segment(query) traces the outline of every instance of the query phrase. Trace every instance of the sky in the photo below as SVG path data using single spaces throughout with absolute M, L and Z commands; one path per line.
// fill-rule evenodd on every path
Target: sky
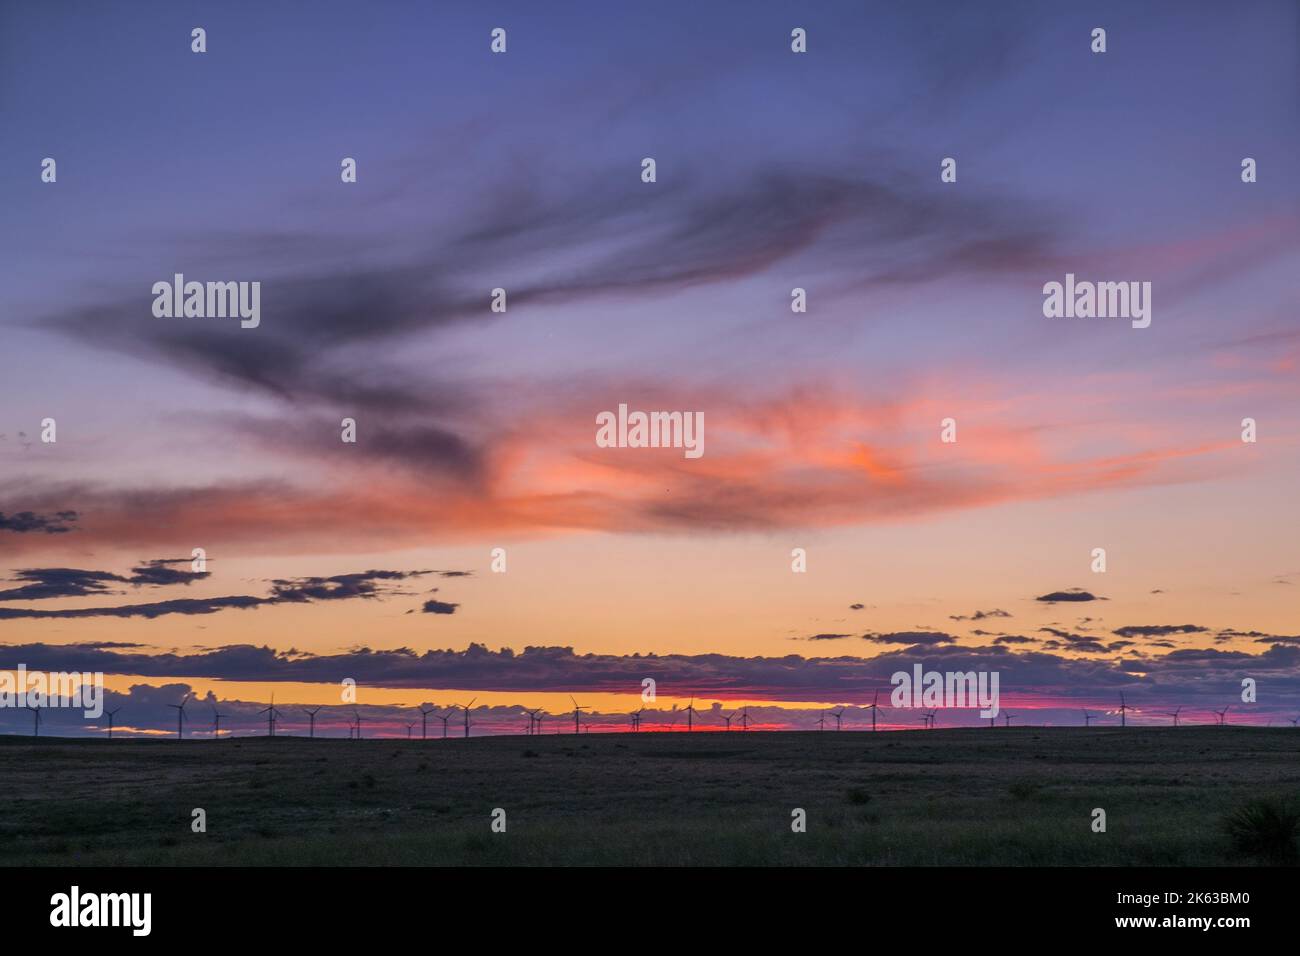
M 1208 722 L 1226 705 L 1234 722 L 1288 726 L 1300 713 L 1298 265 L 1296 6 L 1258 0 L 1236 4 L 725 3 L 701 5 L 372 4 L 157 3 L 5 6 L 0 12 L 0 342 L 0 668 L 103 672 L 124 733 L 163 735 L 176 725 L 167 704 L 193 693 L 191 735 L 209 734 L 213 709 L 235 733 L 258 733 L 271 694 L 288 711 L 282 732 L 303 733 L 302 707 L 324 705 L 321 732 L 342 736 L 354 708 L 340 690 L 351 679 L 370 734 L 406 736 L 416 707 L 476 703 L 472 733 L 520 732 L 534 708 L 558 731 L 576 696 L 593 730 L 627 729 L 628 712 L 647 707 L 643 728 L 675 728 L 692 698 L 712 730 L 744 706 L 759 727 L 807 729 L 829 708 L 863 730 L 897 670 L 995 671 L 1018 724 L 1114 723 L 1122 691 L 1135 723 Z M 179 273 L 194 281 L 260 281 L 261 321 L 154 316 L 152 286 Z M 1043 286 L 1066 278 L 1151 283 L 1151 320 L 1045 317 Z M 619 407 L 703 414 L 705 449 L 600 447 L 595 418 Z M 45 732 L 102 736 L 105 722 L 51 710 Z M 917 712 L 880 705 L 878 725 L 919 730 Z M 0 732 L 30 732 L 31 714 L 0 707 Z M 944 708 L 938 726 L 976 726 L 974 710 Z M 807 30 L 807 53 L 791 52 L 794 28 Z M 193 28 L 206 29 L 207 52 L 191 52 Z M 342 419 L 356 421 L 357 442 L 340 441 Z M 1106 29 L 1107 51 L 1091 52 L 1093 28 Z

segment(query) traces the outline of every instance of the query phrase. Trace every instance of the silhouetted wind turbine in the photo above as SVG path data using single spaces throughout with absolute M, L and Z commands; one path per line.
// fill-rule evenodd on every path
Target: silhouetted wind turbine
M 743 731 L 748 731 L 750 720 L 748 714 L 748 709 L 746 705 L 741 714 L 740 721 Z
M 734 711 L 731 715 L 723 714 L 718 714 L 725 722 L 726 726 L 726 731 L 730 732 L 731 726 L 731 722 L 735 715 Z
M 1182 707 L 1180 706 L 1173 712 L 1167 712 L 1163 715 L 1172 717 L 1174 722 L 1174 727 L 1179 727 L 1179 717 Z
M 1095 718 L 1096 715 L 1093 715 L 1088 711 L 1085 708 L 1082 712 L 1085 718 L 1085 727 L 1090 727 L 1090 721 Z
M 872 704 L 868 708 L 872 713 L 872 731 L 875 732 L 877 728 L 876 726 L 877 714 L 877 704 L 879 691 L 877 690 L 874 695 Z
M 1300 716 L 1290 719 L 1290 723 L 1295 727 L 1300 721 Z
M 585 709 L 585 705 L 579 705 L 574 697 L 570 695 L 571 701 L 574 705 L 575 733 L 581 733 L 580 724 L 581 712 Z
M 826 718 L 825 716 L 825 712 L 823 709 L 819 718 L 816 722 L 819 728 L 819 731 L 824 731 L 824 726 Z
M 1214 711 L 1217 717 L 1217 724 L 1221 726 L 1226 723 L 1226 714 L 1231 705 L 1227 705 L 1222 711 Z
M 1120 692 L 1121 700 L 1121 706 L 1120 710 L 1121 716 L 1121 726 L 1126 728 L 1126 720 L 1127 706 L 1123 692 Z
M 842 716 L 844 712 L 844 708 L 841 708 L 839 711 L 831 713 L 836 722 L 836 730 L 838 731 L 842 730 Z
M 464 737 L 468 738 L 471 724 L 470 717 L 470 710 L 477 698 L 476 697 L 471 699 L 468 705 L 464 705 Z
M 411 739 L 413 733 L 413 729 L 415 725 L 415 722 L 410 722 L 407 724 L 408 730 L 407 740 Z
M 212 706 L 214 716 L 213 733 L 214 739 L 219 739 L 220 733 L 220 720 L 224 717 L 229 719 L 229 715 L 223 715 L 218 712 L 215 706 Z
M 445 715 L 436 715 L 443 723 L 443 731 L 442 738 L 445 739 L 448 737 L 448 721 L 455 711 L 455 705 L 452 706 Z
M 358 740 L 362 739 L 362 719 L 358 711 L 354 710 L 355 725 L 356 739 Z
M 105 712 L 109 719 L 108 739 L 111 740 L 114 726 L 114 720 L 115 716 L 122 708 L 120 707 L 113 710 Z
M 695 712 L 695 708 L 693 706 L 693 702 L 694 698 L 692 697 L 686 709 L 688 720 L 688 732 L 693 731 L 693 716 Z
M 422 704 L 419 709 L 422 719 L 422 740 L 427 738 L 427 718 L 429 714 L 434 712 L 436 708 L 430 707 L 427 711 Z
M 309 738 L 314 738 L 314 724 L 316 715 L 322 707 L 318 706 L 314 709 L 310 709 L 304 708 L 304 710 L 309 716 Z
M 1009 728 L 1011 720 L 1019 715 L 1008 713 L 1004 714 L 1005 722 L 1005 726 Z
M 183 722 L 186 717 L 185 706 L 190 695 L 188 692 L 183 698 L 179 705 L 167 705 L 167 706 L 178 710 L 178 739 L 183 738 Z
M 536 732 L 538 735 L 542 735 L 542 722 L 547 713 L 543 709 L 539 709 L 535 714 L 536 726 Z
M 280 715 L 280 713 L 274 704 L 274 693 L 269 707 L 257 712 L 260 714 L 264 713 L 268 715 L 268 736 L 275 737 L 275 723 Z
M 32 712 L 34 716 L 34 736 L 38 737 L 41 720 L 40 708 L 28 705 L 24 705 L 26 709 Z

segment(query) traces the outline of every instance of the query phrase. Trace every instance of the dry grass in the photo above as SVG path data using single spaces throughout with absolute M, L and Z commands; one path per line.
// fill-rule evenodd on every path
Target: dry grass
M 995 729 L 900 732 L 606 734 L 412 741 L 241 738 L 224 742 L 69 741 L 0 738 L 0 769 L 10 795 L 0 826 L 0 864 L 280 865 L 587 865 L 1197 865 L 1268 863 L 1288 859 L 1272 826 L 1263 844 L 1231 832 L 1224 823 L 1255 800 L 1289 807 L 1300 790 L 1300 731 L 1230 727 L 1162 729 Z M 206 809 L 208 833 L 191 833 L 191 810 Z M 791 833 L 792 809 L 807 811 L 808 832 Z M 1108 833 L 1090 831 L 1095 806 L 1107 811 Z M 506 809 L 507 833 L 490 832 L 492 810 Z

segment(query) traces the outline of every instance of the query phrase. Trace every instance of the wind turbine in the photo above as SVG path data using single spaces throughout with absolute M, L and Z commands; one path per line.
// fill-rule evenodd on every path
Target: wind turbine
M 471 699 L 468 705 L 464 705 L 464 737 L 468 738 L 471 724 L 470 717 L 470 709 L 477 698 L 476 697 Z
M 872 704 L 868 708 L 872 713 L 872 731 L 876 732 L 877 708 L 877 704 L 879 691 L 877 690 L 874 695 Z
M 692 697 L 686 709 L 688 720 L 688 732 L 693 731 L 693 716 L 696 711 L 693 705 L 694 698 Z
M 1085 709 L 1082 712 L 1084 716 L 1085 720 L 1085 727 L 1090 727 L 1090 723 L 1092 719 L 1095 719 L 1096 715 L 1091 714 L 1090 712 Z
M 824 731 L 824 727 L 826 718 L 825 716 L 825 712 L 823 709 L 819 718 L 815 723 L 819 726 L 819 731 Z
M 407 739 L 411 739 L 413 733 L 413 729 L 415 725 L 415 721 L 407 723 L 408 732 Z
M 314 724 L 316 715 L 322 707 L 318 706 L 314 709 L 310 709 L 304 708 L 304 710 L 309 716 L 309 738 L 314 738 Z
M 581 712 L 585 709 L 585 705 L 579 705 L 574 697 L 570 695 L 571 701 L 574 705 L 575 733 L 581 733 L 580 722 Z
M 1217 724 L 1221 726 L 1226 724 L 1226 714 L 1231 705 L 1228 705 L 1220 711 L 1214 711 L 1217 717 Z
M 183 722 L 186 717 L 185 706 L 190 694 L 187 692 L 179 705 L 166 705 L 169 707 L 178 711 L 178 739 L 183 739 Z
M 543 709 L 539 709 L 535 714 L 536 726 L 536 733 L 541 736 L 542 733 L 542 722 L 547 713 Z
M 746 705 L 741 714 L 740 721 L 743 731 L 748 731 L 750 720 L 748 714 L 748 708 Z
M 40 710 L 39 708 L 28 705 L 24 705 L 26 709 L 32 712 L 34 716 L 34 736 L 38 737 L 41 719 Z
M 1167 712 L 1163 715 L 1172 717 L 1174 721 L 1174 727 L 1179 727 L 1179 715 L 1182 708 L 1180 705 L 1174 712 Z
M 219 739 L 220 735 L 220 720 L 224 717 L 229 719 L 229 715 L 223 715 L 218 712 L 215 706 L 211 707 L 214 715 L 213 734 L 214 739 Z
M 1300 717 L 1290 719 L 1290 723 L 1295 727 L 1300 721 Z
M 1009 713 L 1004 714 L 1005 722 L 1005 726 L 1009 728 L 1011 720 L 1019 715 Z
M 455 705 L 452 706 L 445 715 L 436 715 L 443 723 L 443 731 L 442 738 L 447 740 L 448 734 L 448 721 L 455 711 Z
M 419 708 L 422 719 L 422 740 L 427 738 L 427 718 L 429 714 L 434 712 L 436 708 L 430 707 L 427 711 L 422 704 Z
M 632 731 L 639 731 L 641 716 L 645 708 L 643 707 L 638 711 L 630 713 Z
M 731 728 L 731 722 L 735 715 L 735 711 L 731 715 L 723 714 L 718 715 L 725 721 L 726 727 L 726 731 L 729 732 Z
M 842 730 L 842 716 L 844 712 L 844 708 L 841 708 L 839 711 L 831 713 L 836 722 L 836 730 L 838 731 Z
M 1121 726 L 1126 728 L 1126 719 L 1127 707 L 1123 691 L 1120 692 L 1121 700 L 1121 706 L 1120 710 L 1121 716 Z
M 269 707 L 257 712 L 260 714 L 264 713 L 268 715 L 268 736 L 275 737 L 275 722 L 281 714 L 274 704 L 274 693 Z
M 114 717 L 122 708 L 120 707 L 113 710 L 105 712 L 109 719 L 108 739 L 111 741 L 114 724 Z
M 362 719 L 358 711 L 354 710 L 356 739 L 358 740 L 362 739 Z

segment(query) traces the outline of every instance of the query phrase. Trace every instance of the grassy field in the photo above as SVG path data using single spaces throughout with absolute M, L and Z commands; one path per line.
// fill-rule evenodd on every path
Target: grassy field
M 1206 865 L 1287 862 L 1287 823 L 1263 821 L 1259 846 L 1228 836 L 1225 819 L 1259 799 L 1284 814 L 1300 800 L 1300 732 L 1288 729 L 1194 728 L 1168 729 L 984 729 L 886 732 L 585 734 L 418 741 L 267 738 L 181 742 L 0 738 L 0 769 L 7 793 L 0 812 L 0 865 L 582 865 Z M 791 832 L 792 809 L 807 811 L 807 833 Z M 207 833 L 191 832 L 191 810 L 206 810 Z M 1106 809 L 1107 833 L 1092 833 L 1092 809 Z M 506 833 L 490 830 L 493 808 L 506 810 Z

